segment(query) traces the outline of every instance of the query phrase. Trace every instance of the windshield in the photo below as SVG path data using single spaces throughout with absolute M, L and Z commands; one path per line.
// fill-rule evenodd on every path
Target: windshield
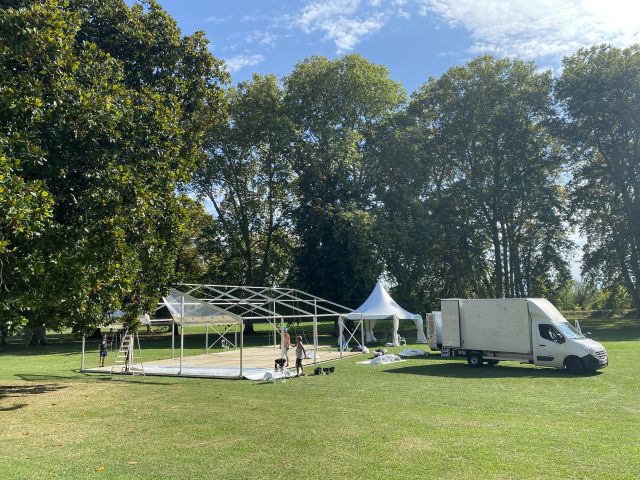
M 565 338 L 574 339 L 582 339 L 587 338 L 578 332 L 572 325 L 567 322 L 558 322 L 553 324 L 560 332 Z

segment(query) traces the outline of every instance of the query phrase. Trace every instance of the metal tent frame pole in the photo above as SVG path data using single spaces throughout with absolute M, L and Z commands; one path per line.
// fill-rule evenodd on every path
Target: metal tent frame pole
M 176 324 L 175 320 L 172 320 L 171 327 L 171 345 L 172 353 L 171 358 L 174 359 L 175 357 L 175 328 Z
M 82 337 L 82 347 L 81 366 L 80 370 L 82 373 L 85 369 L 85 347 L 86 337 L 84 334 Z
M 243 336 L 244 326 L 244 322 L 243 320 L 240 324 L 240 366 L 239 379 L 243 379 L 243 340 L 244 334 Z
M 278 349 L 277 348 L 277 319 L 273 318 L 273 322 L 274 350 Z M 276 312 L 275 303 L 275 301 L 273 301 L 272 306 L 272 313 L 275 317 Z
M 181 296 L 181 317 L 180 344 L 180 354 L 179 373 L 177 374 L 181 375 L 182 373 L 183 354 L 184 344 L 184 296 Z
M 340 359 L 344 358 L 343 357 L 343 317 L 340 315 L 338 318 L 339 335 L 339 339 Z
M 209 335 L 209 324 L 206 324 L 205 339 L 205 354 L 208 353 L 209 347 L 209 341 L 208 343 Z
M 362 347 L 366 346 L 365 345 L 364 323 L 364 321 L 363 316 L 364 315 L 360 314 L 360 325 L 361 337 Z
M 317 313 L 317 302 L 315 298 L 314 301 L 314 306 L 313 329 L 313 338 L 314 346 L 313 344 L 314 352 L 314 358 L 313 362 L 315 366 L 317 364 L 318 342 L 318 336 Z

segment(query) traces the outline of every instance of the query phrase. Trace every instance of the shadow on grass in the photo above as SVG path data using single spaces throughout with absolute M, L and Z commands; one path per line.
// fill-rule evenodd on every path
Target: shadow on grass
M 0 412 L 14 411 L 22 408 L 28 405 L 29 404 L 23 403 L 19 403 L 21 404 L 15 404 L 9 407 L 0 407 Z
M 77 375 L 73 376 L 34 374 L 17 374 L 14 376 L 28 382 L 37 382 L 57 380 L 58 381 L 85 381 L 122 383 L 137 384 L 162 385 L 176 385 L 178 382 L 172 382 L 148 380 L 143 380 L 145 376 L 135 376 L 135 377 L 118 374 L 113 375 L 101 374 L 84 374 L 77 371 Z
M 561 370 L 549 368 L 529 368 L 514 366 L 499 365 L 490 367 L 476 368 L 472 368 L 463 363 L 452 362 L 450 363 L 443 363 L 401 367 L 383 371 L 386 373 L 426 376 L 460 378 L 553 378 L 566 377 L 570 378 L 578 376 L 598 376 L 601 372 L 591 372 L 580 375 L 573 375 Z
M 60 390 L 67 387 L 63 385 L 53 384 L 44 384 L 42 385 L 0 385 L 0 401 L 1 401 L 7 398 L 18 398 L 22 399 L 27 396 L 43 394 Z M 0 412 L 5 411 L 14 411 L 22 408 L 28 405 L 27 403 L 16 403 L 10 406 L 4 406 L 0 407 Z

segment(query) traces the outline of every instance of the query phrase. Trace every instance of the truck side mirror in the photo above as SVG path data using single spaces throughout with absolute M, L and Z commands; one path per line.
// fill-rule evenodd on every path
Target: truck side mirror
M 565 339 L 564 336 L 560 335 L 558 335 L 557 338 L 557 343 L 561 344 L 565 343 Z
M 592 335 L 591 332 L 585 332 L 584 334 L 586 338 L 591 339 L 592 339 Z

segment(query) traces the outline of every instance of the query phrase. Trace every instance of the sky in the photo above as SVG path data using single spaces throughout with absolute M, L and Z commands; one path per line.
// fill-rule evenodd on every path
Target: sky
M 401 83 L 410 95 L 432 76 L 438 76 L 453 66 L 463 64 L 480 54 L 515 57 L 536 62 L 540 69 L 550 68 L 557 76 L 562 70 L 562 56 L 571 54 L 581 47 L 602 43 L 623 47 L 640 42 L 640 0 L 323 0 L 159 0 L 160 4 L 176 19 L 184 35 L 204 29 L 210 42 L 210 51 L 225 62 L 234 84 L 251 78 L 252 73 L 287 75 L 299 61 L 315 54 L 331 58 L 357 52 L 374 63 L 386 65 L 391 77 Z M 575 279 L 580 277 L 580 253 L 576 251 L 570 265 Z M 573 238 L 579 246 L 585 241 L 575 232 Z
M 334 57 L 350 53 L 359 53 L 373 62 L 386 65 L 392 78 L 402 83 L 409 93 L 415 90 L 431 76 L 438 76 L 452 66 L 462 64 L 480 54 L 515 57 L 535 61 L 540 67 L 560 71 L 562 57 L 584 46 L 602 43 L 624 46 L 640 42 L 640 1 L 636 0 L 326 0 L 159 0 L 161 5 L 176 19 L 184 34 L 190 34 L 197 30 L 204 30 L 211 43 L 211 52 L 225 61 L 234 83 L 250 78 L 253 72 L 287 75 L 298 61 L 312 55 Z

